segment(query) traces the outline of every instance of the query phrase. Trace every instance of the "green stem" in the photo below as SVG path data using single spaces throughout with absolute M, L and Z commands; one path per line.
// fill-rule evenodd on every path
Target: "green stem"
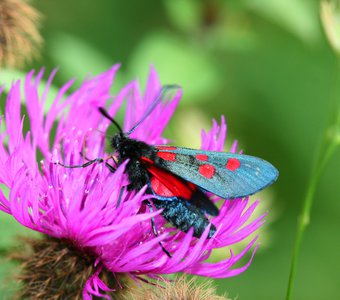
M 339 102 L 340 94 L 339 86 L 340 80 L 340 52 L 335 51 L 337 62 L 336 71 L 333 86 L 333 93 L 331 96 L 331 104 L 335 104 L 331 109 L 331 113 L 328 125 L 325 130 L 322 142 L 312 171 L 310 181 L 306 193 L 303 204 L 302 212 L 298 219 L 297 230 L 293 252 L 289 279 L 286 297 L 286 300 L 290 300 L 292 296 L 293 287 L 296 274 L 297 262 L 301 247 L 303 235 L 310 222 L 311 211 L 316 189 L 323 172 L 325 169 L 327 164 L 340 144 L 340 100 Z M 339 1 L 335 3 L 338 5 Z
M 339 140 L 338 131 L 340 127 L 340 110 L 334 125 L 331 121 L 331 125 L 326 128 L 324 139 L 325 143 L 321 145 L 319 153 L 310 180 L 304 201 L 302 212 L 298 219 L 298 226 L 297 231 L 291 264 L 290 274 L 289 279 L 286 297 L 286 300 L 290 300 L 292 295 L 293 286 L 296 274 L 298 256 L 300 251 L 303 235 L 306 228 L 309 225 L 310 221 L 311 210 L 314 198 L 315 193 L 318 183 L 325 168 L 329 160 L 330 160 L 340 143 Z M 331 138 L 326 136 L 331 132 Z M 323 151 L 321 150 L 326 149 Z
M 298 227 L 297 232 L 291 265 L 288 287 L 287 291 L 286 300 L 290 300 L 292 295 L 293 285 L 296 273 L 298 255 L 300 251 L 303 235 L 306 228 L 309 224 L 310 220 L 310 214 L 314 197 L 315 192 L 320 178 L 327 163 L 334 153 L 338 145 L 335 139 L 329 145 L 322 160 L 319 160 L 317 167 L 311 179 L 306 195 L 302 212 L 298 220 Z

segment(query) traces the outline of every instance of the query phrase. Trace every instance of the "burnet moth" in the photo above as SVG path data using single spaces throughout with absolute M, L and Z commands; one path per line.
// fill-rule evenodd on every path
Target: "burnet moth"
M 111 147 L 118 154 L 115 158 L 116 166 L 111 166 L 101 158 L 90 160 L 82 165 L 68 166 L 58 163 L 62 166 L 72 168 L 86 167 L 96 162 L 104 162 L 113 173 L 117 167 L 128 159 L 125 171 L 130 182 L 126 189 L 130 191 L 137 191 L 147 185 L 147 193 L 153 195 L 153 204 L 158 209 L 163 209 L 161 214 L 166 220 L 181 231 L 186 232 L 193 227 L 193 235 L 199 238 L 210 224 L 208 238 L 212 237 L 216 231 L 216 228 L 205 215 L 218 216 L 219 210 L 205 192 L 210 192 L 222 198 L 227 199 L 239 198 L 251 195 L 263 189 L 274 182 L 278 176 L 278 170 L 265 160 L 247 155 L 223 152 L 208 151 L 164 145 L 154 146 L 138 140 L 130 138 L 130 134 L 140 125 L 165 98 L 166 94 L 170 91 L 177 90 L 178 86 L 168 85 L 163 87 L 159 94 L 148 108 L 143 116 L 126 134 L 117 122 L 108 114 L 104 108 L 99 108 L 100 113 L 114 124 L 118 131 L 110 140 Z M 155 235 L 158 234 L 152 218 L 152 227 Z M 164 252 L 171 257 L 168 251 L 160 244 Z M 152 209 L 151 203 L 146 204 Z

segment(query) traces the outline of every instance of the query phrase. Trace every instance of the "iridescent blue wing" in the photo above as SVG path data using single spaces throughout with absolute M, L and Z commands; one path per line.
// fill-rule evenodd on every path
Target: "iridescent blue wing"
M 157 156 L 161 158 L 159 166 L 196 185 L 205 190 L 213 193 L 223 198 L 231 199 L 251 195 L 263 189 L 274 182 L 278 176 L 278 170 L 268 162 L 259 158 L 246 155 L 223 152 L 216 152 L 168 146 L 155 146 Z

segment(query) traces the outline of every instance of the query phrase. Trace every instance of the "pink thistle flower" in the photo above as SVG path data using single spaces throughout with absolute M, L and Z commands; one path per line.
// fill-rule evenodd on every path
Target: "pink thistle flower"
M 9 189 L 9 195 L 0 192 L 0 210 L 12 215 L 22 225 L 70 245 L 80 252 L 91 256 L 94 271 L 82 288 L 84 300 L 97 296 L 112 299 L 107 293 L 114 290 L 100 276 L 107 271 L 118 279 L 118 274 L 124 273 L 136 280 L 146 276 L 157 279 L 162 275 L 180 272 L 215 278 L 223 278 L 240 274 L 249 266 L 256 250 L 256 245 L 250 259 L 242 268 L 233 267 L 255 244 L 257 237 L 253 238 L 240 253 L 234 254 L 231 250 L 222 261 L 215 263 L 206 263 L 213 249 L 231 246 L 247 238 L 262 225 L 264 215 L 249 221 L 259 201 L 250 203 L 248 198 L 223 201 L 219 216 L 211 220 L 218 230 L 212 239 L 207 239 L 209 227 L 199 239 L 195 238 L 192 230 L 186 233 L 164 226 L 166 222 L 159 211 L 151 212 L 143 207 L 143 201 L 151 197 L 143 189 L 137 192 L 129 192 L 122 188 L 128 185 L 124 162 L 113 174 L 104 164 L 96 163 L 86 168 L 72 169 L 62 167 L 55 162 L 60 161 L 68 165 L 84 164 L 84 159 L 81 154 L 85 149 L 87 158 L 107 157 L 105 150 L 105 135 L 110 124 L 98 111 L 98 107 L 108 106 L 108 113 L 114 117 L 122 104 L 126 102 L 124 130 L 128 131 L 143 115 L 161 88 L 157 73 L 151 68 L 145 92 L 141 93 L 138 83 L 133 81 L 121 90 L 114 98 L 109 91 L 118 66 L 114 67 L 106 72 L 83 82 L 79 89 L 70 95 L 66 94 L 73 82 L 69 82 L 62 87 L 50 107 L 46 107 L 46 100 L 55 72 L 50 75 L 46 89 L 42 94 L 37 91 L 43 74 L 41 70 L 34 78 L 34 71 L 28 74 L 23 84 L 18 81 L 13 84 L 7 98 L 0 139 L 0 183 Z M 153 144 L 164 144 L 168 141 L 162 137 L 162 132 L 172 116 L 181 96 L 180 90 L 169 103 L 157 107 L 152 113 L 133 133 L 131 137 Z M 226 125 L 223 116 L 220 125 L 214 120 L 212 130 L 202 133 L 202 149 L 223 151 L 226 135 Z M 152 233 L 151 218 L 155 218 L 155 224 L 160 233 L 158 238 Z M 158 245 L 159 241 L 172 253 L 172 258 L 168 257 Z M 21 112 L 21 104 L 24 98 L 27 111 L 26 117 Z M 231 152 L 237 151 L 235 143 Z

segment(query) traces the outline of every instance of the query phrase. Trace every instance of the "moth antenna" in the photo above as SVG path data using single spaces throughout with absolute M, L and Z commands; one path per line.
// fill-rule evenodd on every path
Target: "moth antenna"
M 130 135 L 151 113 L 155 108 L 159 102 L 161 102 L 164 97 L 168 92 L 173 90 L 177 90 L 181 88 L 179 85 L 174 84 L 170 85 L 171 84 L 162 86 L 161 90 L 160 91 L 154 100 L 148 108 L 141 119 L 131 128 L 127 134 Z
M 99 107 L 98 109 L 102 115 L 112 122 L 116 127 L 120 133 L 123 133 L 123 131 L 119 124 L 113 119 L 103 107 Z

